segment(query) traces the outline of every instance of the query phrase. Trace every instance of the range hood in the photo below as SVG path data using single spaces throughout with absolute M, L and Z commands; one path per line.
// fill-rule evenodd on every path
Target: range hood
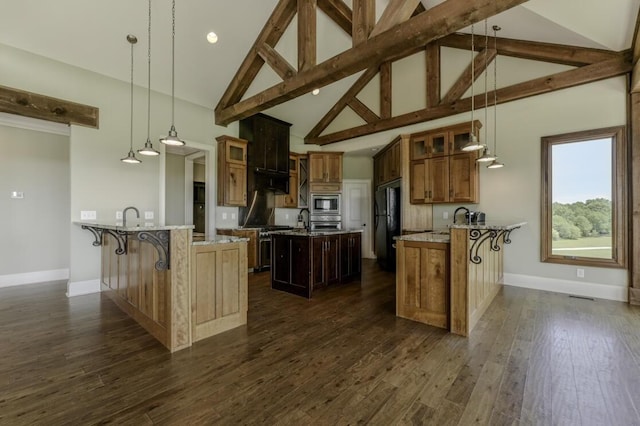
M 250 197 L 248 208 L 240 209 L 240 222 L 243 227 L 262 227 L 266 225 L 273 225 L 274 219 L 275 195 L 273 191 L 263 190 L 254 190 Z

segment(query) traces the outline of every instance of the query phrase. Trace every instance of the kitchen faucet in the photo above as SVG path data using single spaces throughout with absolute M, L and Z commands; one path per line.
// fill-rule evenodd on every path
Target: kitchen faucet
M 140 218 L 140 214 L 138 209 L 137 208 L 132 206 L 127 206 L 123 211 L 123 227 L 126 227 L 126 218 L 127 218 L 126 214 L 128 210 L 134 210 L 136 214 L 137 218 Z
M 456 221 L 457 213 L 461 210 L 465 211 L 465 219 L 466 217 L 468 222 L 469 218 L 469 209 L 468 209 L 465 207 L 458 207 L 455 211 L 454 213 L 453 224 L 456 224 Z
M 309 218 L 310 212 L 308 208 L 302 208 L 299 213 L 298 216 L 298 221 L 304 223 L 305 229 L 309 230 L 309 222 L 310 216 Z M 302 214 L 305 210 L 307 213 L 307 221 L 305 222 L 303 218 L 303 214 Z

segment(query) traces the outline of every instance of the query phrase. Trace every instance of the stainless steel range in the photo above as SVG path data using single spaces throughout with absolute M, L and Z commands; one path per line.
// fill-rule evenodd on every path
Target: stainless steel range
M 275 231 L 279 231 L 293 229 L 291 226 L 267 225 L 260 228 L 259 234 L 258 249 L 258 266 L 257 271 L 262 271 L 270 268 L 271 258 L 271 232 Z

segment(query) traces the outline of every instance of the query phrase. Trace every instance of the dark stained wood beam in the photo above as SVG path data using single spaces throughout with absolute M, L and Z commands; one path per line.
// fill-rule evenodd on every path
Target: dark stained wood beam
M 383 62 L 380 66 L 380 114 L 381 118 L 390 118 L 392 115 L 392 62 Z
M 426 66 L 426 85 L 427 95 L 426 104 L 427 108 L 432 108 L 439 104 L 441 99 L 441 81 L 440 46 L 438 42 L 434 42 L 427 45 L 425 50 Z
M 316 65 L 316 0 L 297 0 L 298 6 L 297 20 L 298 24 L 298 71 L 302 71 L 310 69 Z
M 616 58 L 619 52 L 565 45 L 517 40 L 497 37 L 497 46 L 498 54 L 501 55 L 573 66 L 582 66 Z M 466 34 L 457 34 L 449 35 L 439 40 L 441 46 L 466 50 L 470 50 L 471 46 L 471 36 Z M 494 46 L 493 37 L 489 37 L 490 45 Z M 481 50 L 484 46 L 475 45 L 476 50 Z
M 256 40 L 254 44 L 240 66 L 238 70 L 222 96 L 216 107 L 216 111 L 221 110 L 240 101 L 255 78 L 264 62 L 258 54 L 259 49 L 265 44 L 274 47 L 277 43 L 295 15 L 296 11 L 296 0 L 280 0 Z
M 293 66 L 272 47 L 264 43 L 258 50 L 258 54 L 262 60 L 266 63 L 284 80 L 290 78 L 296 74 L 297 72 Z
M 397 25 L 408 20 L 413 14 L 421 0 L 390 0 L 382 15 L 371 32 L 370 36 L 373 37 L 392 28 Z
M 426 11 L 426 9 L 422 3 L 420 1 L 414 11 L 412 16 L 415 16 L 421 13 Z
M 58 123 L 79 125 L 99 129 L 99 109 L 95 107 L 37 94 L 4 86 L 0 86 L 0 112 L 12 114 L 54 122 Z
M 470 88 L 472 84 L 484 71 L 489 64 L 496 57 L 496 52 L 493 48 L 486 51 L 486 59 L 484 50 L 477 54 L 474 59 L 474 74 L 472 77 L 472 68 L 471 64 L 469 65 L 458 79 L 453 85 L 447 94 L 442 98 L 441 103 L 444 104 L 449 104 L 461 98 L 464 93 Z
M 410 50 L 428 43 L 474 23 L 497 14 L 527 1 L 528 0 L 446 0 L 446 1 L 414 17 L 390 30 L 370 38 L 365 42 L 331 58 L 316 66 L 244 100 L 231 104 L 219 104 L 215 113 L 215 122 L 219 125 L 226 125 L 282 103 L 339 80 L 347 76 L 380 63 L 402 50 Z
M 317 6 L 331 19 L 350 36 L 352 35 L 352 10 L 341 0 L 317 0 Z
M 593 82 L 626 74 L 630 72 L 632 68 L 630 51 L 623 54 L 619 54 L 617 58 L 558 73 L 517 84 L 497 90 L 497 99 L 499 104 L 521 99 Z M 383 131 L 467 112 L 471 110 L 471 98 L 470 97 L 455 102 L 400 115 L 389 119 L 382 119 L 377 122 L 313 138 L 305 138 L 305 143 L 323 145 L 350 139 Z M 484 93 L 476 96 L 474 100 L 476 108 L 483 108 L 485 104 Z M 493 90 L 488 95 L 489 99 L 493 100 Z
M 366 122 L 371 123 L 378 121 L 380 118 L 363 103 L 358 99 L 354 97 L 346 104 Z
M 356 46 L 362 43 L 368 39 L 375 25 L 375 0 L 353 0 L 352 45 Z

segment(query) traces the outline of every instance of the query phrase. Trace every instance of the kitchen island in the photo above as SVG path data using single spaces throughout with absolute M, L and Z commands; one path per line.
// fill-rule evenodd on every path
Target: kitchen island
M 215 237 L 196 242 L 192 241 L 193 225 L 173 226 L 124 226 L 117 224 L 101 224 L 90 222 L 73 222 L 92 233 L 95 239 L 92 245 L 101 247 L 101 291 L 172 352 L 191 346 L 195 341 L 246 323 L 247 295 L 246 239 L 231 237 Z
M 362 230 L 326 231 L 317 232 L 300 229 L 274 232 L 270 235 L 272 239 L 271 262 L 271 276 L 272 288 L 305 297 L 310 299 L 315 290 L 329 285 L 359 280 L 361 276 L 361 238 Z
M 514 221 L 509 223 L 461 224 L 452 225 L 446 230 L 406 235 L 397 237 L 396 315 L 402 317 L 447 329 L 456 334 L 467 336 L 491 303 L 502 285 L 504 244 L 510 243 L 511 232 L 526 223 Z

